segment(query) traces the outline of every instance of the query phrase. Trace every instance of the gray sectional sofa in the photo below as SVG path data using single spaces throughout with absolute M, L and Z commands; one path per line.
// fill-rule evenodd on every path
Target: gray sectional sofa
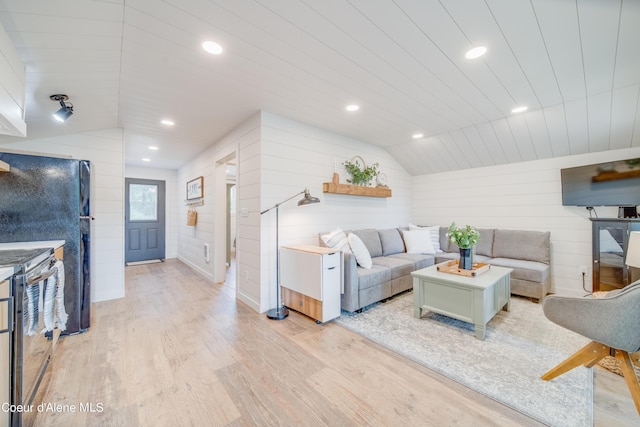
M 344 253 L 344 290 L 341 307 L 344 311 L 352 312 L 412 288 L 413 284 L 411 272 L 431 265 L 460 257 L 458 247 L 447 239 L 447 227 L 440 227 L 440 246 L 442 251 L 434 254 L 419 254 L 406 252 L 401 230 L 397 228 L 383 230 L 369 229 L 351 231 L 359 237 L 369 250 L 373 263 L 371 270 L 358 266 L 354 254 Z M 494 229 L 477 229 L 482 236 L 475 248 L 474 262 L 487 262 L 494 265 L 512 268 L 511 279 L 511 293 L 540 300 L 550 291 L 550 232 Z

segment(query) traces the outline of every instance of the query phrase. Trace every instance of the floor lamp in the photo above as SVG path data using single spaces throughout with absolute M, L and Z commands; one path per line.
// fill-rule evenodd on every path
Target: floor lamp
M 260 213 L 261 215 L 266 213 L 275 208 L 276 212 L 276 270 L 277 274 L 276 278 L 277 296 L 277 307 L 274 309 L 267 310 L 267 317 L 276 320 L 281 320 L 287 317 L 290 312 L 287 308 L 282 306 L 280 295 L 280 270 L 279 247 L 279 220 L 278 216 L 279 210 L 279 206 L 304 193 L 304 197 L 298 201 L 298 206 L 304 206 L 319 203 L 319 199 L 310 195 L 309 190 L 305 188 L 304 190 L 265 210 Z

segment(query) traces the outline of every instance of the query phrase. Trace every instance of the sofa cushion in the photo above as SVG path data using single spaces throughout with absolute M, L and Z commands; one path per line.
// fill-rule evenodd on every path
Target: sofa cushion
M 478 229 L 477 230 L 480 235 L 480 238 L 477 244 L 474 246 L 475 254 L 489 257 L 493 257 L 493 247 L 494 235 L 495 229 Z M 453 242 L 448 241 L 448 247 L 447 252 L 459 253 L 459 249 L 458 245 Z M 448 234 L 448 229 L 445 229 L 445 236 L 447 232 Z
M 541 262 L 523 260 L 508 258 L 495 258 L 490 261 L 490 264 L 503 267 L 512 268 L 511 277 L 513 279 L 517 279 L 540 283 L 544 283 L 546 280 L 549 273 L 549 265 Z
M 429 266 L 434 265 L 435 260 L 433 255 L 423 254 L 400 253 L 392 255 L 388 257 L 394 258 L 398 258 L 406 260 L 413 262 L 415 270 L 425 268 Z
M 480 239 L 475 247 L 475 254 L 489 257 L 493 257 L 493 245 L 495 229 L 477 229 L 480 235 Z
M 443 226 L 439 227 L 440 243 L 440 247 L 442 251 L 446 252 L 450 252 L 449 247 L 450 243 L 447 235 L 448 231 L 448 227 L 441 227 Z M 456 251 L 457 253 L 457 249 L 456 247 Z
M 412 254 L 435 254 L 435 250 L 432 243 L 431 232 L 425 229 L 412 229 L 401 232 L 406 248 L 406 252 Z
M 375 257 L 382 256 L 382 248 L 379 235 L 377 229 L 362 229 L 360 230 L 354 230 L 353 233 L 359 237 L 367 248 L 371 257 Z
M 391 271 L 389 268 L 379 265 L 373 265 L 371 269 L 357 268 L 358 282 L 358 289 L 361 290 L 378 286 L 387 282 L 391 282 Z
M 382 249 L 382 255 L 385 256 L 403 252 L 405 251 L 405 246 L 401 235 L 397 227 L 392 229 L 382 230 L 378 230 L 380 240 Z
M 475 263 L 488 263 L 490 264 L 492 260 L 492 258 L 487 256 L 474 254 L 472 257 L 472 262 Z
M 372 260 L 369 252 L 367 248 L 359 237 L 353 233 L 348 234 L 348 241 L 352 251 L 356 259 L 357 264 L 366 269 L 372 269 Z
M 436 254 L 435 261 L 437 263 L 439 263 L 451 260 L 459 260 L 459 252 L 444 252 L 442 253 Z M 472 263 L 491 263 L 492 258 L 487 256 L 475 254 L 472 257 Z
M 337 229 L 327 234 L 324 234 L 320 236 L 323 243 L 328 247 L 338 249 L 343 252 L 350 252 L 350 247 L 348 241 L 347 235 L 342 229 L 338 228 Z
M 436 264 L 452 260 L 458 260 L 459 258 L 459 253 L 457 252 L 443 252 L 435 255 L 435 262 Z
M 382 266 L 388 268 L 391 272 L 391 278 L 392 280 L 409 274 L 414 271 L 414 262 L 408 260 L 390 256 L 387 257 L 380 257 L 372 258 L 374 265 L 378 266 Z
M 508 258 L 541 262 L 546 264 L 550 264 L 550 232 L 545 232 L 518 230 L 507 230 L 497 229 L 494 234 L 493 253 L 493 258 Z

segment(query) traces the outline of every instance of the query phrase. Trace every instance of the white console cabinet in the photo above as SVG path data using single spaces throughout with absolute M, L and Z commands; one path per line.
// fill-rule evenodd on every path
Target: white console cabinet
M 314 319 L 319 323 L 326 322 L 340 316 L 342 279 L 343 275 L 343 257 L 341 252 L 335 249 L 316 246 L 308 246 L 286 246 L 281 248 L 280 257 L 282 297 L 283 304 L 289 308 L 302 313 Z

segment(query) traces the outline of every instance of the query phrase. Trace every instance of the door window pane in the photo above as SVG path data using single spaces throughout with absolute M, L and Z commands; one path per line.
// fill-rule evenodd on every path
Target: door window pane
M 156 221 L 158 217 L 157 211 L 158 199 L 158 190 L 157 185 L 131 184 L 129 186 L 129 197 L 130 221 Z

